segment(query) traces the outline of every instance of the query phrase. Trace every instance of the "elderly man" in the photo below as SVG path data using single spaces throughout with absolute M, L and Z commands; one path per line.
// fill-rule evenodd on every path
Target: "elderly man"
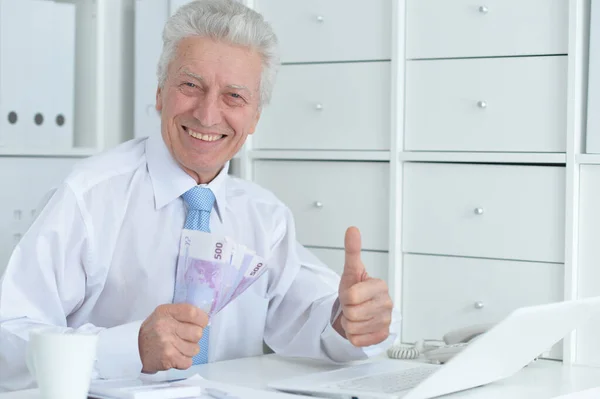
M 99 334 L 99 342 L 94 374 L 96 378 L 128 377 L 140 372 L 151 373 L 172 368 L 185 369 L 197 363 L 263 354 L 263 340 L 277 353 L 340 362 L 364 358 L 389 343 L 392 304 L 385 281 L 369 278 L 360 257 L 360 236 L 357 228 L 349 228 L 345 236 L 346 259 L 342 278 L 330 271 L 297 242 L 291 212 L 274 195 L 252 183 L 228 176 L 228 163 L 255 129 L 263 106 L 269 101 L 278 63 L 275 34 L 259 14 L 232 0 L 198 0 L 185 6 L 169 19 L 163 31 L 164 47 L 159 63 L 156 108 L 161 114 L 162 134 L 132 141 L 79 163 L 55 192 L 12 255 L 0 287 L 0 388 L 9 390 L 27 387 L 33 382 L 24 362 L 29 332 L 40 327 Z M 192 212 L 205 212 L 205 231 L 232 237 L 266 259 L 270 268 L 249 289 L 208 322 L 207 314 L 190 304 L 172 304 L 180 236 Z

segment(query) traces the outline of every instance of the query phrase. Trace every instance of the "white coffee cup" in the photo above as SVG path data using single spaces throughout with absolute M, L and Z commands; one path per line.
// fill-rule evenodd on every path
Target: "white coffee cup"
M 31 332 L 27 352 L 27 365 L 32 375 L 36 379 L 42 399 L 86 399 L 88 392 L 96 356 L 97 335 L 72 333 L 64 333 L 40 330 Z

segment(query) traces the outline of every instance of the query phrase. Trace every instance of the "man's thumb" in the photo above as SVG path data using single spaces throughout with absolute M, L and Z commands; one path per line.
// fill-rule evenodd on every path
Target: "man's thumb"
M 363 281 L 368 277 L 363 263 L 361 259 L 361 237 L 358 228 L 354 227 L 349 227 L 346 232 L 344 245 L 345 249 L 345 260 L 344 269 L 342 277 L 342 284 L 346 289 L 359 282 Z

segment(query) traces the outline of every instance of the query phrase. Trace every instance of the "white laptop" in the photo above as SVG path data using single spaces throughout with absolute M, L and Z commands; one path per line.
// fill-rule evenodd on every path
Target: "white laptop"
M 427 399 L 484 385 L 513 375 L 572 331 L 581 326 L 593 315 L 600 313 L 600 297 L 561 302 L 517 309 L 498 324 L 470 344 L 443 366 L 411 361 L 391 360 L 369 363 L 272 382 L 268 387 L 282 391 L 342 399 Z

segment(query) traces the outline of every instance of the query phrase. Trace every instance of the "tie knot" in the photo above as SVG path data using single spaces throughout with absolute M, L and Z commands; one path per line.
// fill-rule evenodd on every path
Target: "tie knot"
M 185 192 L 182 196 L 183 200 L 187 203 L 189 208 L 192 209 L 211 212 L 212 208 L 215 201 L 215 197 L 212 191 L 209 188 L 197 186 Z

